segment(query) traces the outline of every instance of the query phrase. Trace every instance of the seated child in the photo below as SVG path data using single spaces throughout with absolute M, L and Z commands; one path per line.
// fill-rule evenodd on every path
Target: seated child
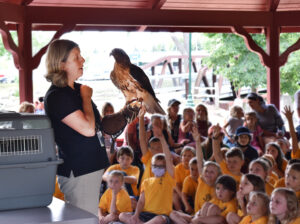
M 275 161 L 272 155 L 268 154 L 265 154 L 260 157 L 260 159 L 261 159 L 268 163 L 268 164 L 270 168 L 269 174 L 267 178 L 267 181 L 273 186 L 274 186 L 276 182 L 277 182 L 279 178 L 277 174 L 273 171 L 273 168 L 276 162 Z
M 232 176 L 239 185 L 240 180 L 242 176 L 241 169 L 244 163 L 244 155 L 242 151 L 238 147 L 234 147 L 227 151 L 225 155 L 225 161 L 224 158 L 223 153 L 221 152 L 219 140 L 214 137 L 213 138 L 213 155 L 215 159 L 215 160 L 220 166 L 223 174 L 226 174 Z M 218 128 L 216 127 L 214 131 L 213 137 L 214 136 L 218 136 L 220 131 L 220 127 Z
M 154 135 L 157 136 L 162 144 L 164 154 L 161 153 L 154 155 L 151 161 L 152 165 L 152 171 L 155 176 L 144 180 L 141 187 L 141 191 L 137 206 L 134 214 L 130 213 L 121 213 L 119 217 L 121 221 L 127 224 L 132 223 L 145 223 L 151 220 L 151 223 L 163 224 L 169 222 L 169 218 L 168 216 L 172 210 L 172 206 L 173 190 L 175 186 L 174 169 L 171 154 L 168 146 L 162 134 L 162 130 L 155 126 L 153 128 Z
M 237 186 L 236 188 L 236 182 L 232 176 L 226 175 L 221 175 L 216 181 L 215 187 L 215 191 L 216 197 L 209 202 L 207 202 L 202 206 L 201 210 L 197 212 L 195 216 L 192 220 L 192 223 L 210 224 L 221 223 L 225 222 L 226 215 L 230 212 L 237 212 L 237 206 L 235 198 Z
M 259 176 L 252 174 L 244 174 L 242 178 L 239 186 L 239 190 L 237 192 L 237 199 L 239 207 L 238 213 L 232 212 L 227 215 L 226 219 L 229 224 L 235 224 L 239 223 L 244 216 L 247 215 L 246 206 L 249 200 L 249 196 L 250 192 L 254 191 L 265 192 L 265 184 L 263 180 Z
M 174 209 L 177 210 L 181 210 L 182 206 L 181 200 L 182 196 L 182 192 L 181 194 L 183 183 L 185 178 L 190 175 L 189 162 L 195 155 L 195 150 L 193 147 L 189 146 L 185 146 L 181 152 L 181 163 L 178 164 L 175 168 L 175 177 L 176 185 L 175 190 L 173 196 Z
M 183 183 L 182 194 L 182 200 L 185 208 L 185 212 L 189 214 L 195 213 L 194 212 L 194 205 L 196 190 L 197 190 L 199 174 L 197 164 L 197 158 L 195 157 L 190 160 L 189 165 L 190 175 L 186 177 Z
M 296 195 L 294 191 L 290 189 L 286 188 L 276 188 L 272 193 L 270 202 L 269 207 L 271 215 L 269 218 L 269 220 L 268 224 L 284 223 L 285 224 L 299 224 L 300 222 L 299 211 L 299 203 Z
M 267 224 L 268 220 L 269 210 L 269 197 L 265 193 L 256 191 L 252 191 L 254 192 L 250 192 L 249 198 L 249 202 L 247 204 L 247 216 L 244 217 L 239 224 Z
M 254 160 L 250 163 L 249 168 L 249 172 L 250 174 L 254 174 L 261 177 L 265 182 L 265 188 L 267 195 L 271 196 L 271 194 L 274 189 L 273 185 L 268 182 L 268 175 L 270 171 L 270 167 L 268 165 L 266 161 L 260 158 L 255 160 Z
M 119 221 L 118 217 L 121 212 L 130 212 L 132 211 L 131 204 L 131 200 L 126 190 L 124 188 L 123 190 L 124 178 L 123 173 L 120 171 L 115 170 L 111 172 L 110 172 L 108 176 L 108 186 L 109 188 L 105 191 L 100 200 L 99 205 L 99 218 L 100 224 L 107 224 L 114 221 Z
M 285 180 L 285 185 L 286 187 L 291 189 L 294 190 L 299 201 L 300 201 L 300 163 L 294 163 L 290 165 L 289 164 L 286 171 Z
M 193 129 L 193 137 L 196 142 L 196 153 L 197 159 L 198 173 L 202 175 L 198 179 L 198 184 L 195 197 L 194 207 L 194 211 L 196 212 L 201 209 L 202 205 L 206 202 L 210 201 L 211 199 L 215 197 L 215 188 L 214 188 L 217 177 L 221 175 L 221 170 L 218 164 L 214 162 L 209 161 L 205 162 L 203 167 L 203 156 L 200 139 L 200 134 L 195 126 Z M 191 215 L 178 211 L 173 210 L 170 216 L 171 219 L 174 223 L 179 224 L 186 223 L 190 223 L 193 217 Z
M 193 139 L 192 132 L 193 127 L 196 127 L 195 118 L 195 111 L 191 108 L 185 108 L 183 111 L 183 118 L 180 124 L 179 130 L 178 143 L 186 144 L 187 143 L 191 146 L 195 147 L 195 140 Z
M 273 142 L 271 142 L 266 145 L 266 153 L 272 155 L 275 161 L 275 166 L 274 164 L 273 171 L 277 174 L 279 178 L 284 177 L 284 173 L 287 165 L 287 161 L 284 157 L 284 156 L 280 147 L 277 143 Z

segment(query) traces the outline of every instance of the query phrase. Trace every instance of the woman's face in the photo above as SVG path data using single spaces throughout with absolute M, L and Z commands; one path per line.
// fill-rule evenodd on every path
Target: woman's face
M 114 109 L 110 106 L 107 106 L 104 113 L 104 116 L 107 115 L 113 114 L 114 113 Z
M 173 114 L 178 114 L 179 110 L 179 104 L 177 103 L 176 103 L 172 104 L 172 106 L 170 108 L 170 112 Z
M 81 50 L 77 47 L 72 49 L 66 61 L 62 63 L 63 70 L 66 71 L 68 77 L 68 81 L 71 82 L 73 82 L 83 75 L 83 65 L 85 61 L 85 59 L 81 56 L 80 51 Z
M 202 106 L 198 106 L 196 109 L 196 118 L 198 119 L 205 118 L 205 120 L 207 116 L 206 112 L 206 109 Z
M 248 99 L 247 102 L 250 107 L 255 111 L 257 111 L 258 108 L 260 108 L 260 103 L 258 99 L 256 100 Z

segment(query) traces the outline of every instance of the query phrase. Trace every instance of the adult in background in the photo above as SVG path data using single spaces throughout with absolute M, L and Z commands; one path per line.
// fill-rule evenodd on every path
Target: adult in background
M 171 131 L 171 135 L 174 141 L 177 142 L 178 142 L 179 130 L 179 128 L 181 120 L 181 116 L 182 115 L 178 114 L 179 110 L 179 105 L 180 107 L 181 102 L 175 99 L 171 99 L 168 103 L 167 116 L 167 120 L 168 126 Z
M 261 96 L 256 93 L 249 93 L 247 96 L 247 101 L 252 110 L 255 112 L 258 119 L 258 123 L 263 130 L 263 137 L 265 144 L 266 144 L 272 141 L 276 141 L 276 139 L 285 137 L 284 136 L 285 132 L 284 122 L 279 112 L 273 104 L 266 104 L 264 100 Z
M 297 136 L 298 138 L 298 143 L 300 140 L 300 90 L 298 90 L 294 95 L 295 108 L 298 120 L 298 125 L 296 125 Z M 300 85 L 300 81 L 298 84 Z
M 134 113 L 126 107 L 118 113 L 104 117 L 102 120 L 96 106 L 91 99 L 92 95 L 92 90 L 90 87 L 74 82 L 83 75 L 83 66 L 85 61 L 80 52 L 79 46 L 71 40 L 55 40 L 50 45 L 47 54 L 46 61 L 47 73 L 45 77 L 48 81 L 52 83 L 45 96 L 44 104 L 46 113 L 50 118 L 54 131 L 55 139 L 58 149 L 59 156 L 65 162 L 57 167 L 58 181 L 61 190 L 65 196 L 65 201 L 80 208 L 97 215 L 99 199 L 100 187 L 103 171 L 109 164 L 105 148 L 103 136 L 101 136 L 101 132 L 95 130 L 102 130 L 108 134 L 115 134 L 126 126 L 128 120 Z

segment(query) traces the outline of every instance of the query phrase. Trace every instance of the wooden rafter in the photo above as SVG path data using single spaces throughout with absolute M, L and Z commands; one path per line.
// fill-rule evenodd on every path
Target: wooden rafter
M 288 57 L 291 53 L 300 49 L 300 37 L 294 44 L 289 47 L 280 55 L 279 60 L 279 66 L 282 66 L 287 62 L 288 58 Z
M 161 9 L 167 0 L 155 0 L 153 1 L 152 2 L 152 7 L 150 8 L 155 9 Z
M 268 3 L 269 11 L 271 12 L 275 12 L 277 9 L 280 2 L 280 0 L 268 0 L 269 2 Z
M 24 6 L 26 6 L 33 2 L 33 0 L 22 0 L 22 1 L 21 5 Z
M 259 56 L 260 59 L 262 64 L 268 67 L 270 67 L 270 58 L 268 54 L 259 46 L 257 44 L 252 38 L 250 35 L 243 27 L 239 26 L 235 26 L 233 27 L 232 28 L 232 32 L 240 36 L 244 39 L 246 45 L 249 50 L 255 53 Z
M 39 52 L 34 55 L 32 62 L 32 69 L 36 69 L 39 65 L 42 57 L 45 53 L 46 52 L 49 45 L 54 39 L 58 39 L 60 37 L 64 34 L 71 31 L 75 28 L 76 25 L 74 24 L 64 24 L 54 35 L 49 43 L 39 50 Z
M 16 67 L 17 68 L 18 68 L 22 67 L 22 63 L 23 63 L 18 46 L 15 43 L 5 23 L 1 18 L 0 20 L 0 31 L 5 49 L 11 53 L 13 57 L 14 63 Z

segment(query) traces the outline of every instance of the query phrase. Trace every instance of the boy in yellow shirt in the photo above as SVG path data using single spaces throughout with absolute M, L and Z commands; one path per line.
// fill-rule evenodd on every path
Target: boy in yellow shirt
M 198 182 L 199 174 L 197 164 L 197 158 L 195 157 L 190 160 L 189 165 L 190 175 L 186 177 L 183 183 L 182 194 L 182 199 L 185 209 L 185 213 L 186 211 L 189 215 L 190 214 L 194 213 L 194 204 L 196 191 L 198 186 Z
M 132 223 L 143 223 L 147 222 L 151 220 L 151 223 L 162 224 L 170 222 L 168 216 L 172 210 L 172 204 L 173 192 L 175 185 L 174 173 L 174 169 L 170 151 L 166 141 L 165 140 L 162 131 L 159 127 L 153 126 L 153 131 L 155 136 L 157 136 L 162 144 L 164 154 L 161 153 L 154 155 L 151 161 L 152 166 L 151 167 L 152 171 L 155 176 L 144 180 L 141 187 L 141 191 L 137 206 L 134 214 L 130 213 L 121 213 L 119 217 L 121 221 L 127 224 Z M 144 108 L 140 109 L 144 111 Z
M 130 146 L 123 146 L 118 150 L 117 155 L 117 160 L 119 164 L 115 164 L 110 166 L 105 172 L 103 176 L 103 180 L 107 182 L 108 180 L 109 173 L 114 170 L 119 170 L 123 172 L 124 172 L 124 180 L 126 189 L 128 192 L 130 196 L 138 196 L 137 184 L 140 172 L 138 167 L 136 166 L 131 165 L 134 156 L 133 151 Z
M 242 151 L 242 150 L 237 147 L 233 147 L 227 151 L 225 155 L 225 160 L 223 154 L 221 151 L 220 146 L 220 139 L 214 136 L 218 136 L 221 130 L 221 128 L 217 125 L 214 131 L 213 136 L 213 155 L 215 159 L 215 160 L 220 166 L 223 174 L 225 174 L 229 175 L 233 177 L 237 183 L 237 187 L 238 186 L 242 175 L 241 169 L 244 163 L 244 155 Z
M 122 187 L 124 183 L 124 177 L 122 172 L 117 170 L 113 170 L 108 176 L 108 186 L 109 188 L 105 191 L 100 200 L 99 205 L 99 218 L 100 224 L 107 224 L 114 221 L 119 221 L 118 217 L 121 212 L 131 212 L 132 210 L 131 205 L 131 201 L 130 197 L 125 189 Z

